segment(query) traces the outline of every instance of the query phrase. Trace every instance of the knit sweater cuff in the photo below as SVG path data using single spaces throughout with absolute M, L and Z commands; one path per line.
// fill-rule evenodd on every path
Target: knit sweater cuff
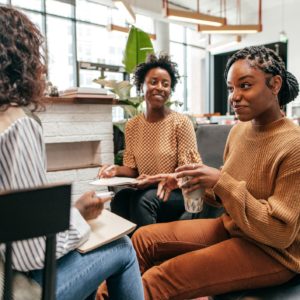
M 226 202 L 233 202 L 229 200 L 233 199 L 232 198 L 233 192 L 237 187 L 237 186 L 239 183 L 226 172 L 222 172 L 220 178 L 213 188 L 214 193 L 219 197 L 221 201 L 224 206 L 226 205 Z

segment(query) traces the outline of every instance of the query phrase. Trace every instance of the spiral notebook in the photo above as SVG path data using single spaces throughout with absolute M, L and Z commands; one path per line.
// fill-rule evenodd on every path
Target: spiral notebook
M 88 240 L 76 249 L 81 253 L 85 253 L 95 249 L 101 246 L 111 242 L 131 232 L 136 228 L 136 224 L 133 223 L 105 209 L 104 209 L 101 214 L 95 219 L 87 221 L 91 228 L 91 232 Z

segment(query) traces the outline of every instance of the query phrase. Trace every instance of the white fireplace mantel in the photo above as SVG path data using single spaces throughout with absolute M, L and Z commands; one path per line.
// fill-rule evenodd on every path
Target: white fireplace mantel
M 47 98 L 45 109 L 47 110 L 37 113 L 42 123 L 48 163 L 48 169 L 47 176 L 50 182 L 69 181 L 73 182 L 72 199 L 77 199 L 83 192 L 93 189 L 89 182 L 94 179 L 101 164 L 110 164 L 114 162 L 113 143 L 112 108 L 115 99 L 111 96 L 98 97 L 91 97 L 87 96 L 82 98 L 69 97 Z

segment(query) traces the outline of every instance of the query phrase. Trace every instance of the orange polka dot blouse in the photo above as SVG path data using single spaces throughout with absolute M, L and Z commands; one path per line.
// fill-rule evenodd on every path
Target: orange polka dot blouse
M 193 163 L 198 163 L 202 161 L 197 150 L 197 146 L 195 132 L 191 121 L 185 116 L 176 112 L 171 112 L 166 118 L 160 121 L 151 123 L 146 120 L 144 114 L 141 114 L 128 121 L 125 131 L 125 148 L 123 164 L 127 166 L 138 170 L 139 175 L 143 174 L 152 175 L 163 173 L 170 173 L 174 172 L 176 167 L 186 164 Z

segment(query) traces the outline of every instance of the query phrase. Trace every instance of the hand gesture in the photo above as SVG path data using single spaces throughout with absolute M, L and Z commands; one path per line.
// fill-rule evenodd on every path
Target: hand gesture
M 201 165 L 195 164 L 188 165 L 182 166 L 176 169 L 177 174 L 176 177 L 178 179 L 186 177 L 193 177 L 183 183 L 181 179 L 180 187 L 186 189 L 184 190 L 188 193 L 201 188 L 203 189 L 208 188 L 213 188 L 218 181 L 220 177 L 221 171 L 215 168 L 202 164 Z
M 95 191 L 89 191 L 85 193 L 76 201 L 75 206 L 79 211 L 85 220 L 89 220 L 98 217 L 101 213 L 103 209 L 104 206 L 104 202 L 108 199 L 103 199 L 96 197 Z
M 171 191 L 179 187 L 178 186 L 178 185 L 175 173 L 169 173 L 165 174 L 159 174 L 151 176 L 148 176 L 147 181 L 153 183 L 151 184 L 159 182 L 157 192 L 157 196 L 164 201 L 167 201 L 170 195 Z
M 154 177 L 149 175 L 143 174 L 137 178 L 138 182 L 135 186 L 135 187 L 139 189 L 143 189 L 147 188 L 152 185 L 156 184 L 158 181 L 159 180 L 152 178 Z
M 100 178 L 108 178 L 115 177 L 117 173 L 117 166 L 115 165 L 103 165 L 99 170 L 97 177 Z
M 176 173 L 171 173 L 173 174 L 162 174 L 161 180 L 158 185 L 157 196 L 164 201 L 166 201 L 168 200 L 171 193 L 174 189 L 178 188 L 178 183 L 176 177 Z

